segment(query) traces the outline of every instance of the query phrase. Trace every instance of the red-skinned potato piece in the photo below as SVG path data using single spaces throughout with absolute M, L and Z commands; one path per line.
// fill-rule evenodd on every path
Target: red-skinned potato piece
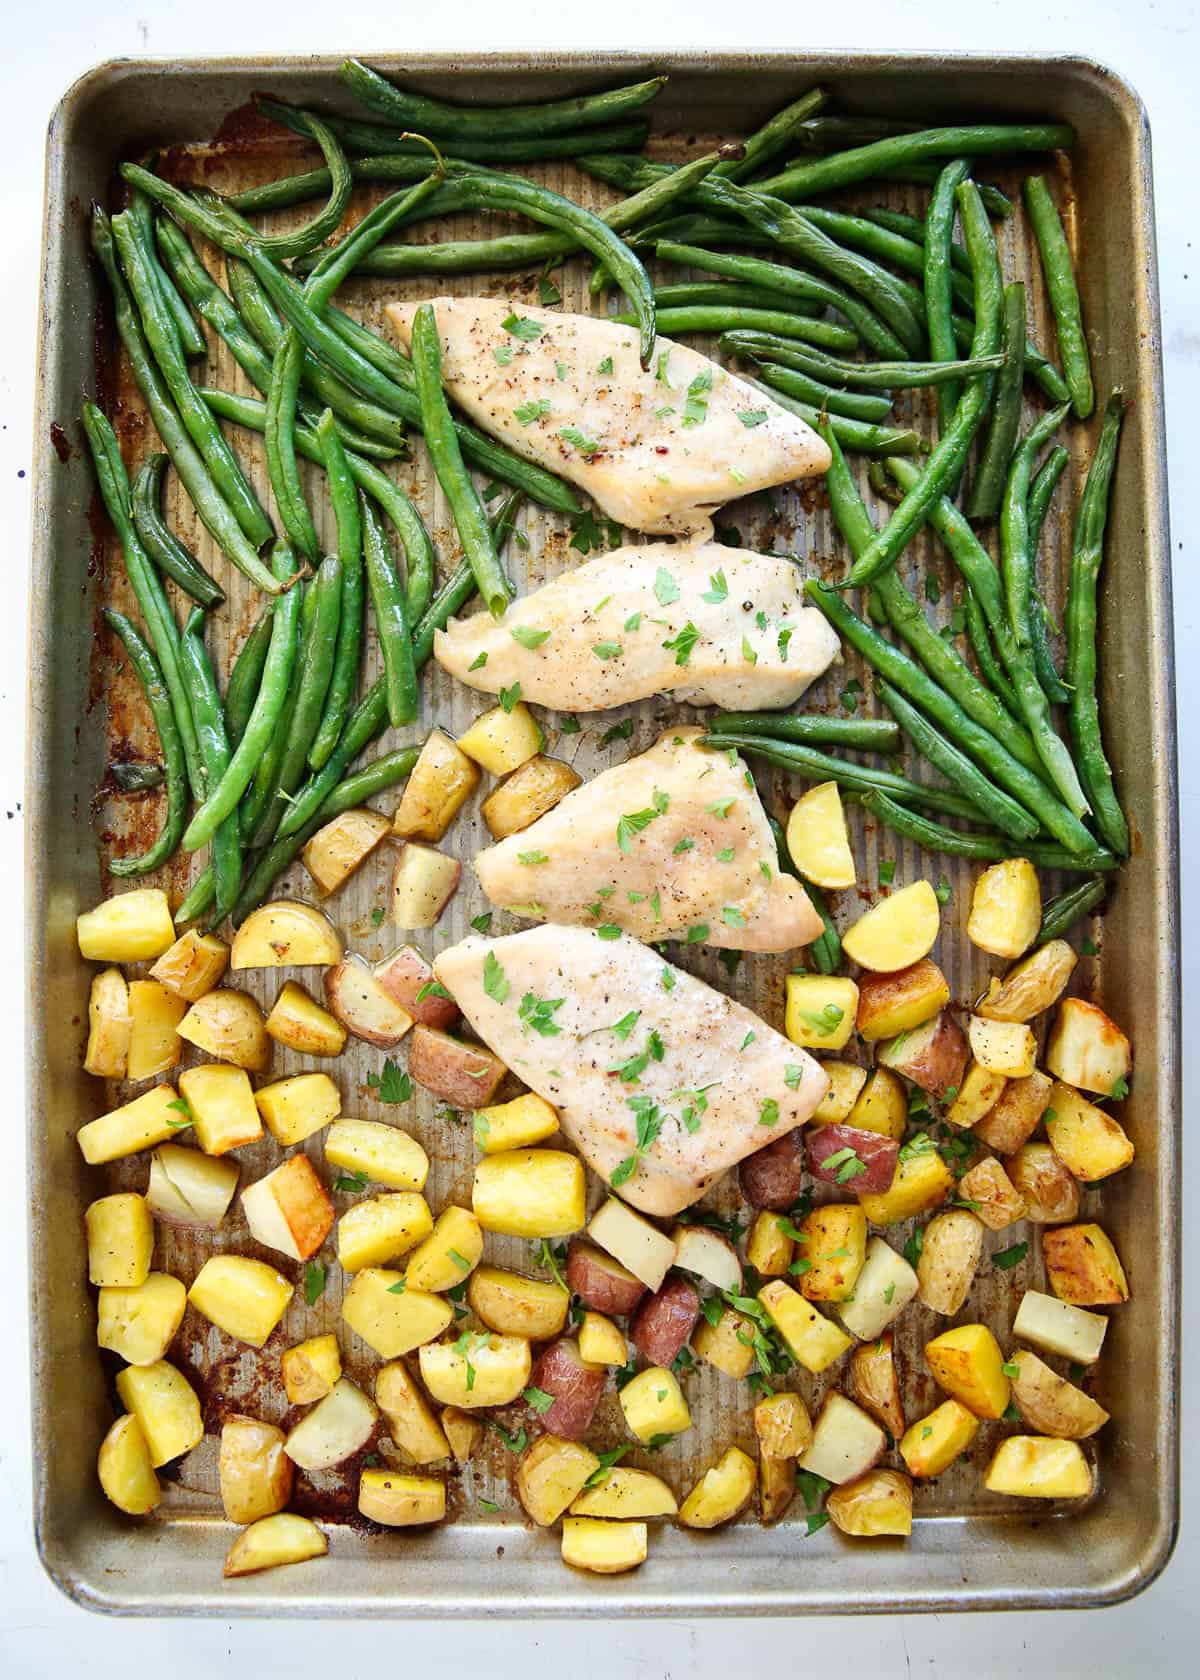
M 571 1291 L 588 1307 L 607 1316 L 625 1317 L 633 1312 L 646 1292 L 645 1285 L 612 1257 L 590 1243 L 577 1239 L 569 1243 L 565 1272 L 566 1280 Z
M 813 1177 L 821 1182 L 857 1192 L 882 1193 L 891 1188 L 900 1146 L 897 1140 L 840 1124 L 833 1124 L 809 1132 L 807 1138 L 808 1166 Z M 844 1153 L 848 1148 L 867 1170 L 860 1172 L 854 1169 L 851 1159 Z M 824 1162 L 834 1158 L 836 1165 L 826 1169 Z
M 794 1204 L 802 1189 L 804 1173 L 805 1148 L 802 1130 L 797 1127 L 742 1160 L 739 1166 L 739 1183 L 742 1195 L 753 1207 L 778 1212 L 785 1211 Z
M 530 1379 L 530 1386 L 554 1397 L 554 1404 L 539 1413 L 539 1422 L 545 1432 L 570 1440 L 582 1440 L 589 1429 L 605 1385 L 606 1367 L 586 1364 L 580 1356 L 578 1345 L 572 1338 L 561 1338 L 545 1348 L 534 1363 Z
M 671 1274 L 657 1292 L 641 1304 L 631 1325 L 630 1334 L 635 1346 L 650 1364 L 668 1368 L 689 1340 L 700 1312 L 700 1303 L 697 1291 L 688 1279 Z
M 504 1064 L 483 1046 L 465 1043 L 439 1030 L 418 1023 L 414 1028 L 409 1041 L 408 1071 L 414 1081 L 455 1108 L 472 1110 L 484 1107 L 491 1102 L 507 1070 Z
M 878 1061 L 941 1101 L 949 1089 L 961 1089 L 968 1057 L 967 1040 L 949 1010 L 944 1008 L 937 1016 L 918 1027 L 881 1046 L 877 1052 Z
M 418 1022 L 443 1030 L 451 1028 L 459 1017 L 458 1005 L 451 999 L 431 990 L 420 996 L 426 987 L 436 983 L 432 969 L 419 950 L 407 944 L 374 966 L 373 976 L 386 993 Z

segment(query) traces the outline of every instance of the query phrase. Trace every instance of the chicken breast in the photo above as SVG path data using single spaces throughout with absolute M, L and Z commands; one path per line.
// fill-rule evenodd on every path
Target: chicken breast
M 758 489 L 824 473 L 831 462 L 828 448 L 812 429 L 763 394 L 696 351 L 659 337 L 650 370 L 640 366 L 638 331 L 597 317 L 547 311 L 494 298 L 440 298 L 433 300 L 441 337 L 443 378 L 454 399 L 469 416 L 516 451 L 584 489 L 609 517 L 637 531 L 687 531 L 724 503 Z M 392 303 L 386 310 L 403 344 L 409 346 L 416 303 Z
M 736 753 L 699 747 L 700 729 L 670 728 L 649 751 L 603 773 L 574 791 L 532 825 L 477 854 L 473 865 L 492 903 L 512 909 L 535 905 L 539 916 L 556 923 L 617 926 L 645 941 L 685 938 L 731 949 L 776 952 L 807 944 L 820 935 L 822 923 L 800 883 L 778 871 L 774 839 L 746 765 Z
M 840 643 L 822 614 L 805 604 L 802 572 L 792 560 L 701 541 L 623 548 L 593 559 L 511 605 L 498 622 L 485 612 L 451 622 L 435 636 L 434 655 L 442 666 L 465 684 L 493 694 L 517 684 L 524 700 L 565 710 L 595 711 L 669 692 L 679 701 L 738 709 L 769 709 L 790 707 L 837 656 Z
M 747 1009 L 661 959 L 654 951 L 624 934 L 608 939 L 582 928 L 547 925 L 498 939 L 468 938 L 434 958 L 433 969 L 482 1040 L 538 1094 L 557 1108 L 563 1129 L 591 1167 L 629 1203 L 649 1214 L 668 1217 L 697 1201 L 720 1175 L 751 1153 L 811 1118 L 829 1083 L 819 1064 Z

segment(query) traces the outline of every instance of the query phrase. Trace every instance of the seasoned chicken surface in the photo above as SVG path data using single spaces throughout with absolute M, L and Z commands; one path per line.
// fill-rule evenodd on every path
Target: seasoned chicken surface
M 474 297 L 433 299 L 441 339 L 443 378 L 456 401 L 473 420 L 518 452 L 584 489 L 608 516 L 637 531 L 666 532 L 692 529 L 718 506 L 755 490 L 824 473 L 831 462 L 827 446 L 811 428 L 760 392 L 694 350 L 659 337 L 650 370 L 640 366 L 638 331 L 596 317 L 554 312 L 496 299 Z M 409 346 L 416 303 L 393 303 L 386 310 L 405 347 Z
M 829 1084 L 818 1063 L 744 1007 L 667 963 L 653 951 L 625 934 L 608 939 L 584 928 L 547 925 L 498 939 L 470 937 L 433 959 L 437 980 L 450 991 L 479 1037 L 531 1088 L 558 1109 L 563 1129 L 591 1167 L 629 1203 L 651 1215 L 670 1216 L 697 1201 L 720 1175 L 755 1150 L 810 1118 Z
M 466 684 L 493 694 L 519 683 L 524 700 L 566 710 L 595 711 L 671 691 L 678 701 L 740 709 L 770 709 L 791 706 L 838 655 L 839 641 L 822 614 L 804 604 L 804 575 L 792 560 L 700 541 L 623 548 L 594 559 L 512 604 L 498 622 L 485 612 L 453 621 L 435 635 L 434 654 L 440 665 Z
M 473 863 L 488 898 L 501 907 L 531 909 L 549 922 L 619 927 L 647 942 L 683 938 L 733 949 L 776 952 L 807 944 L 819 935 L 823 925 L 799 882 L 779 872 L 773 836 L 746 765 L 736 753 L 699 747 L 700 729 L 672 728 L 648 751 L 580 786 L 530 826 L 478 854 Z

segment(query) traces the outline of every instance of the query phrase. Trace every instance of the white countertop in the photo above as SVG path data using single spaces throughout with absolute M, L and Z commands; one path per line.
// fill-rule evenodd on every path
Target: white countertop
M 1200 614 L 1200 519 L 1189 493 L 1200 441 L 1200 274 L 1196 75 L 1200 67 L 1200 11 L 1195 0 L 920 0 L 861 0 L 833 11 L 759 0 L 610 0 L 590 11 L 537 0 L 506 6 L 461 0 L 443 10 L 308 0 L 253 6 L 243 1 L 59 0 L 49 10 L 27 3 L 6 8 L 4 97 L 0 104 L 0 215 L 7 255 L 0 269 L 0 515 L 10 607 L 0 618 L 0 849 L 10 927 L 21 928 L 24 597 L 28 574 L 29 484 L 44 129 L 53 103 L 79 74 L 107 58 L 148 53 L 164 56 L 595 47 L 855 47 L 1076 53 L 1100 59 L 1130 80 L 1147 105 L 1153 130 L 1166 375 L 1179 678 L 1185 934 L 1195 926 L 1188 865 L 1199 866 L 1192 703 L 1200 692 L 1194 639 Z M 364 1675 L 378 1667 L 500 1680 L 546 1672 L 562 1661 L 574 1680 L 672 1680 L 744 1673 L 749 1639 L 755 1668 L 781 1673 L 784 1664 L 861 1676 L 954 1676 L 1195 1675 L 1200 1651 L 1195 1596 L 1200 1570 L 1196 1436 L 1185 1428 L 1183 1537 L 1165 1576 L 1134 1602 L 1109 1611 L 1036 1615 L 684 1622 L 338 1624 L 111 1621 L 75 1609 L 44 1577 L 33 1551 L 30 1504 L 22 1076 L 22 965 L 16 952 L 0 974 L 0 1032 L 4 1053 L 7 1210 L 0 1226 L 0 1343 L 6 1355 L 0 1390 L 0 1672 L 12 1679 L 85 1671 L 95 1680 L 168 1665 L 172 1680 L 199 1680 L 227 1661 L 248 1672 Z M 1200 1337 L 1185 1337 L 1184 1421 L 1200 1399 Z M 1200 1150 L 1186 1161 L 1185 1209 L 1200 1199 Z M 1185 1276 L 1200 1257 L 1195 1217 L 1186 1217 Z M 1194 1002 L 1195 941 L 1186 942 L 1184 1003 Z M 1200 1092 L 1185 1033 L 1185 1110 Z

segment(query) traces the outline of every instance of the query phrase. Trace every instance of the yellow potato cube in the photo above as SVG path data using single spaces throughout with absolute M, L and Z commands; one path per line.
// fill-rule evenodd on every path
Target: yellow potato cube
M 628 1362 L 628 1351 L 624 1332 L 610 1319 L 595 1311 L 585 1311 L 578 1332 L 579 1355 L 586 1364 L 622 1367 Z
M 793 1391 L 780 1391 L 772 1395 L 765 1396 L 756 1403 L 754 1414 L 755 1431 L 763 1454 L 778 1459 L 797 1458 L 811 1443 L 813 1432 L 811 1420 L 802 1396 Z
M 687 1401 L 674 1374 L 665 1368 L 652 1366 L 643 1370 L 620 1390 L 619 1399 L 626 1424 L 632 1434 L 645 1446 L 657 1436 L 673 1436 L 684 1432 L 691 1427 L 691 1416 Z
M 210 1157 L 199 1150 L 168 1143 L 158 1147 L 151 1158 L 149 1182 L 146 1197 L 150 1212 L 157 1221 L 170 1225 L 216 1230 L 222 1225 L 238 1183 L 239 1168 L 236 1162 Z
M 328 1550 L 327 1540 L 319 1528 L 308 1518 L 284 1511 L 264 1518 L 242 1530 L 226 1557 L 223 1573 L 227 1579 L 323 1556 Z
M 1003 980 L 993 977 L 984 996 L 976 1005 L 976 1013 L 991 1019 L 1028 1022 L 1052 1006 L 1065 990 L 1078 960 L 1076 953 L 1065 940 L 1057 939 L 1040 946 L 1008 972 Z
M 177 1029 L 179 1035 L 200 1050 L 220 1060 L 257 1072 L 263 1071 L 270 1061 L 271 1045 L 262 1013 L 254 999 L 242 992 L 233 989 L 219 988 L 205 994 L 192 1004 Z
M 429 1162 L 425 1151 L 415 1138 L 394 1126 L 379 1122 L 349 1119 L 339 1119 L 329 1126 L 323 1141 L 326 1162 L 348 1174 L 358 1174 L 393 1189 L 422 1190 L 428 1178 Z
M 1046 1136 L 1055 1154 L 1076 1178 L 1089 1183 L 1105 1178 L 1127 1166 L 1134 1159 L 1134 1146 L 1119 1122 L 1066 1085 L 1056 1082 L 1050 1092 L 1049 1105 L 1045 1110 Z
M 916 1477 L 926 1478 L 939 1475 L 970 1446 L 980 1426 L 980 1419 L 957 1399 L 950 1399 L 911 1425 L 900 1440 L 898 1449 L 910 1473 Z
M 416 1192 L 404 1191 L 368 1198 L 356 1203 L 342 1215 L 337 1228 L 338 1261 L 345 1271 L 354 1272 L 383 1265 L 388 1261 L 406 1253 L 429 1235 L 433 1228 L 432 1214 L 423 1197 Z
M 1042 911 L 1040 887 L 1036 870 L 1027 858 L 1011 858 L 997 863 L 984 870 L 976 881 L 966 931 L 971 942 L 988 953 L 1010 959 L 1020 957 L 1033 943 L 1039 932 Z
M 441 1423 L 456 1463 L 463 1463 L 468 1461 L 478 1446 L 483 1433 L 483 1426 L 480 1421 L 455 1407 L 448 1406 L 443 1408 L 441 1415 Z
M 542 730 L 524 702 L 518 702 L 509 712 L 499 705 L 483 713 L 457 742 L 458 749 L 491 773 L 501 775 L 513 771 L 540 751 L 543 744 Z
M 989 1491 L 1022 1497 L 1063 1499 L 1085 1497 L 1092 1492 L 1092 1474 L 1077 1441 L 1041 1436 L 1013 1435 L 1000 1443 L 984 1476 L 984 1485 Z
M 856 1027 L 860 1037 L 868 1042 L 878 1042 L 911 1032 L 937 1015 L 948 1004 L 950 997 L 949 985 L 942 971 L 927 957 L 906 968 L 892 972 L 866 974 L 861 981 Z
M 794 805 L 787 826 L 787 848 L 793 862 L 802 875 L 822 887 L 835 890 L 847 889 L 855 885 L 856 873 L 839 790 L 836 782 L 825 782 L 809 788 Z
M 278 1042 L 301 1053 L 336 1057 L 344 1049 L 348 1031 L 334 1016 L 319 1005 L 296 982 L 288 981 L 282 989 L 265 1022 L 266 1032 Z
M 785 1233 L 780 1214 L 765 1210 L 756 1215 L 747 1243 L 747 1263 L 763 1277 L 785 1277 L 792 1260 L 794 1248 L 793 1239 Z
M 945 1113 L 946 1122 L 963 1129 L 972 1128 L 992 1109 L 1003 1093 L 1006 1082 L 1005 1076 L 973 1062 L 969 1067 L 956 1096 Z
M 121 1079 L 126 1076 L 126 1065 L 132 1028 L 128 989 L 124 978 L 117 968 L 109 968 L 94 977 L 91 986 L 88 1011 L 89 1019 L 89 1035 L 83 1064 L 85 1071 L 99 1077 Z
M 493 838 L 499 840 L 525 829 L 553 808 L 580 784 L 581 778 L 570 766 L 539 754 L 522 765 L 481 804 L 481 814 Z
M 217 986 L 227 967 L 229 959 L 229 946 L 214 934 L 202 934 L 196 929 L 190 929 L 177 939 L 152 967 L 149 975 L 190 1004 Z
M 488 1155 L 539 1144 L 559 1132 L 558 1112 L 548 1103 L 531 1091 L 509 1102 L 477 1110 L 474 1115 L 474 1137 L 479 1148 Z
M 609 1521 L 579 1516 L 568 1516 L 563 1519 L 561 1553 L 563 1562 L 575 1568 L 606 1575 L 626 1572 L 639 1566 L 647 1556 L 648 1540 L 646 1523 L 638 1521 Z
M 328 1075 L 321 1073 L 308 1073 L 289 1077 L 260 1088 L 255 1092 L 255 1103 L 268 1129 L 277 1142 L 286 1147 L 299 1143 L 327 1125 L 341 1113 L 340 1093 Z
M 183 1319 L 187 1298 L 185 1287 L 179 1280 L 167 1274 L 151 1272 L 141 1284 L 134 1287 L 105 1287 L 100 1290 L 97 1313 L 97 1345 L 120 1356 L 131 1365 L 152 1365 L 164 1357 Z
M 1050 1073 L 1067 1085 L 1109 1097 L 1121 1098 L 1127 1093 L 1131 1062 L 1131 1048 L 1128 1038 L 1102 1010 L 1082 999 L 1066 998 L 1061 1004 L 1046 1046 L 1045 1064 Z
M 489 1156 L 477 1163 L 472 1189 L 473 1211 L 483 1229 L 494 1233 L 532 1238 L 568 1236 L 583 1227 L 586 1217 L 586 1187 L 583 1163 L 573 1155 L 546 1149 L 520 1149 Z
M 873 1236 L 867 1244 L 865 1261 L 851 1297 L 839 1305 L 838 1312 L 844 1326 L 862 1341 L 874 1341 L 900 1314 L 917 1293 L 919 1286 L 916 1274 L 905 1258 L 881 1238 Z
M 755 1364 L 752 1323 L 744 1315 L 729 1307 L 724 1307 L 714 1323 L 706 1317 L 697 1327 L 692 1338 L 692 1345 L 696 1355 L 719 1370 L 737 1380 L 745 1378 Z
M 522 1505 L 532 1520 L 540 1526 L 550 1526 L 563 1514 L 582 1491 L 591 1476 L 600 1469 L 600 1461 L 595 1453 L 581 1443 L 564 1439 L 552 1434 L 543 1434 L 533 1441 L 521 1458 L 516 1477 L 517 1492 Z
M 763 1451 L 760 1455 L 758 1464 L 759 1484 L 759 1512 L 761 1524 L 768 1526 L 780 1521 L 790 1507 L 795 1496 L 797 1485 L 797 1467 L 794 1460 L 775 1457 Z
M 867 1238 L 867 1215 L 857 1203 L 844 1204 L 827 1204 L 812 1210 L 803 1220 L 800 1228 L 807 1241 L 799 1246 L 809 1268 L 801 1275 L 800 1288 L 803 1296 L 810 1301 L 844 1301 L 854 1294 L 854 1287 L 865 1261 Z
M 408 1283 L 417 1288 L 434 1292 L 450 1289 L 463 1282 L 479 1263 L 483 1249 L 483 1233 L 478 1221 L 470 1211 L 451 1204 L 444 1208 L 429 1234 L 409 1258 L 405 1273 Z
M 293 1295 L 293 1284 L 266 1262 L 235 1255 L 217 1255 L 209 1258 L 198 1273 L 188 1293 L 188 1299 L 197 1310 L 229 1335 L 252 1346 L 261 1347 L 281 1319 Z
M 569 1292 L 557 1283 L 535 1279 L 488 1265 L 481 1265 L 471 1275 L 467 1292 L 468 1303 L 483 1323 L 498 1333 L 523 1336 L 534 1341 L 547 1340 L 559 1334 L 565 1326 L 570 1299 Z
M 785 1031 L 791 1042 L 809 1049 L 836 1051 L 844 1047 L 854 1030 L 858 999 L 858 988 L 851 979 L 813 974 L 789 974 L 786 981 Z
M 974 1204 L 978 1218 L 991 1230 L 998 1231 L 1027 1216 L 1025 1199 L 996 1157 L 987 1156 L 977 1162 L 959 1181 L 959 1196 L 963 1200 Z
M 77 938 L 81 956 L 87 960 L 111 963 L 131 963 L 158 958 L 175 942 L 175 932 L 166 893 L 158 888 L 143 888 L 116 895 L 76 918 Z
M 570 1507 L 572 1515 L 622 1520 L 651 1518 L 674 1515 L 678 1508 L 674 1494 L 665 1482 L 651 1473 L 621 1465 L 613 1465 L 597 1485 L 585 1488 Z
M 940 925 L 940 907 L 933 887 L 922 879 L 903 888 L 877 903 L 854 924 L 843 938 L 843 948 L 847 956 L 862 967 L 877 972 L 891 972 L 909 967 L 928 955 L 938 936 Z
M 144 1434 L 136 1417 L 128 1412 L 115 1420 L 100 1447 L 97 1465 L 98 1476 L 104 1493 L 117 1508 L 129 1515 L 146 1515 L 157 1507 L 161 1499 L 161 1487 L 153 1466 Z
M 225 1517 L 231 1522 L 249 1524 L 283 1509 L 291 1496 L 295 1467 L 284 1451 L 285 1439 L 282 1429 L 248 1416 L 233 1414 L 225 1419 L 221 1431 L 219 1458 L 220 1490 Z
M 135 1082 L 150 1078 L 174 1066 L 180 1059 L 181 1041 L 176 1030 L 187 1009 L 185 1001 L 153 980 L 135 980 L 129 984 L 128 991 L 131 1031 L 127 1055 L 126 1078 Z
M 1086 1223 L 1060 1227 L 1043 1232 L 1042 1249 L 1048 1279 L 1056 1298 L 1078 1306 L 1122 1304 L 1129 1299 L 1129 1288 L 1124 1268 L 1110 1239 L 1099 1225 Z
M 870 1075 L 846 1122 L 851 1127 L 898 1139 L 902 1138 L 907 1125 L 907 1098 L 902 1081 L 893 1071 L 878 1066 Z
M 207 1154 L 217 1156 L 261 1138 L 263 1133 L 262 1123 L 247 1073 L 240 1067 L 216 1064 L 207 1064 L 185 1070 L 179 1080 L 180 1090 L 192 1115 L 196 1140 Z
M 286 1350 L 281 1357 L 281 1372 L 288 1401 L 291 1405 L 316 1403 L 329 1393 L 342 1375 L 340 1352 L 335 1334 L 327 1333 L 309 1339 Z
M 1004 1373 L 1004 1356 L 992 1332 L 982 1324 L 968 1324 L 949 1329 L 925 1344 L 925 1355 L 934 1378 L 944 1390 L 982 1418 L 998 1418 L 1002 1416 L 1010 1400 L 1010 1381 Z
M 444 1431 L 403 1361 L 397 1360 L 384 1365 L 376 1375 L 375 1399 L 388 1424 L 392 1441 L 417 1465 L 433 1463 L 450 1456 L 450 1444 Z
M 832 1124 L 846 1122 L 867 1080 L 867 1070 L 851 1063 L 828 1061 L 820 1065 L 830 1081 L 829 1087 L 812 1116 L 813 1124 Z
M 344 884 L 389 833 L 392 825 L 384 815 L 368 808 L 354 808 L 340 813 L 316 832 L 303 848 L 301 857 L 320 894 L 327 896 Z
M 825 1508 L 835 1526 L 845 1534 L 858 1537 L 908 1537 L 912 1528 L 912 1485 L 909 1479 L 898 1471 L 887 1469 L 872 1469 L 856 1479 L 830 1491 Z
M 338 963 L 342 956 L 341 942 L 330 920 L 313 906 L 294 901 L 278 900 L 263 905 L 246 917 L 236 931 L 231 950 L 230 965 L 233 970 L 287 966 L 326 966 Z
M 886 1450 L 887 1437 L 883 1429 L 867 1411 L 834 1389 L 827 1393 L 813 1430 L 813 1439 L 799 1459 L 799 1467 L 838 1485 L 851 1481 L 874 1466 Z
M 90 1165 L 103 1164 L 160 1144 L 170 1138 L 184 1120 L 178 1109 L 179 1097 L 172 1086 L 164 1084 L 147 1091 L 132 1101 L 84 1125 L 76 1135 L 84 1160 Z
M 993 1021 L 974 1015 L 969 1020 L 968 1041 L 977 1066 L 1004 1079 L 1028 1078 L 1035 1070 L 1037 1046 L 1032 1029 L 1023 1023 Z
M 1013 1154 L 1022 1147 L 1039 1123 L 1050 1099 L 1053 1084 L 1040 1070 L 1034 1069 L 1027 1077 L 1007 1079 L 998 1099 L 972 1129 L 977 1140 L 1002 1154 Z
M 154 1245 L 153 1221 L 145 1198 L 137 1193 L 119 1193 L 96 1200 L 86 1209 L 85 1222 L 88 1250 L 89 1281 L 94 1285 L 131 1288 L 144 1283 L 149 1274 Z
M 152 1466 L 157 1468 L 193 1449 L 202 1439 L 204 1431 L 199 1399 L 187 1379 L 171 1363 L 160 1361 L 148 1366 L 129 1366 L 117 1374 L 116 1385 L 119 1399 L 139 1424 L 149 1452 Z
M 874 1225 L 883 1226 L 909 1218 L 938 1206 L 953 1193 L 955 1181 L 951 1172 L 935 1148 L 906 1154 L 901 1150 L 892 1184 L 886 1192 L 861 1194 L 860 1204 L 868 1220 Z
M 408 1289 L 401 1273 L 392 1270 L 368 1268 L 356 1273 L 343 1301 L 342 1316 L 346 1323 L 384 1359 L 397 1358 L 441 1334 L 453 1317 L 453 1308 L 442 1296 Z
M 366 1468 L 360 1474 L 358 1505 L 360 1514 L 378 1523 L 393 1527 L 407 1527 L 440 1521 L 446 1516 L 445 1484 L 436 1478 L 413 1475 L 388 1469 Z
M 403 838 L 436 842 L 444 836 L 458 811 L 480 781 L 479 769 L 454 742 L 437 728 L 429 734 L 407 783 L 393 821 L 394 834 Z
M 923 1307 L 951 1318 L 960 1310 L 973 1283 L 982 1253 L 984 1225 L 970 1209 L 952 1208 L 934 1216 L 924 1228 L 922 1248 L 918 1262 L 919 1297 Z
M 517 1399 L 528 1384 L 532 1365 L 530 1342 L 523 1338 L 485 1332 L 466 1332 L 455 1341 L 425 1343 L 419 1350 L 421 1377 L 435 1401 L 467 1411 L 480 1407 L 506 1405 Z
M 758 1298 L 799 1364 L 814 1375 L 824 1370 L 850 1348 L 853 1340 L 842 1329 L 817 1311 L 806 1299 L 779 1279 L 765 1285 L 758 1293 Z
M 736 1518 L 753 1497 L 757 1476 L 755 1461 L 739 1448 L 730 1446 L 715 1465 L 705 1472 L 689 1493 L 679 1511 L 679 1521 L 687 1528 L 710 1529 Z

